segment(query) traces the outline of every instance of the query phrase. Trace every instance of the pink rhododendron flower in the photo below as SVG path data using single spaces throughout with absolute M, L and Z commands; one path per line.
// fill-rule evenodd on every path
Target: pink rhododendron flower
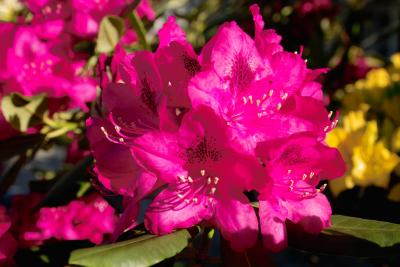
M 155 19 L 155 13 L 151 5 L 150 4 L 149 0 L 141 0 L 140 4 L 137 7 L 135 11 L 137 12 L 140 17 L 145 17 L 149 20 L 151 21 Z
M 182 228 L 187 228 L 203 222 L 217 227 L 235 250 L 244 250 L 253 246 L 257 239 L 260 224 L 266 248 L 277 251 L 286 245 L 285 223 L 287 219 L 301 225 L 305 231 L 316 233 L 328 226 L 331 212 L 329 204 L 318 188 L 320 180 L 338 177 L 344 173 L 344 163 L 336 149 L 327 147 L 324 143 L 325 136 L 338 122 L 325 110 L 321 85 L 315 80 L 326 69 L 310 70 L 300 54 L 285 52 L 280 44 L 281 37 L 271 30 L 265 30 L 258 6 L 251 6 L 255 25 L 255 39 L 251 38 L 233 22 L 223 24 L 212 39 L 206 44 L 198 56 L 185 38 L 185 34 L 173 18 L 169 18 L 158 34 L 160 42 L 155 53 L 144 51 L 126 54 L 119 45 L 111 62 L 111 78 L 107 74 L 107 57 L 100 57 L 99 71 L 102 90 L 102 117 L 92 117 L 87 122 L 89 140 L 96 162 L 95 170 L 101 183 L 109 190 L 123 195 L 126 209 L 116 233 L 134 224 L 139 210 L 138 202 L 152 192 L 157 194 L 145 213 L 145 227 L 153 233 L 160 235 Z M 259 193 L 260 208 L 258 217 L 245 193 L 254 190 Z
M 15 240 L 9 232 L 9 231 L 11 224 L 10 218 L 6 215 L 6 211 L 5 207 L 1 206 L 0 207 L 0 265 L 3 266 L 13 266 L 12 262 L 13 264 L 12 258 L 17 249 L 17 245 Z
M 297 10 L 301 16 L 304 16 L 309 15 L 315 13 L 332 11 L 334 8 L 334 6 L 331 0 L 305 0 L 307 1 L 302 1 L 300 5 L 297 8 Z
M 282 137 L 298 132 L 312 131 L 322 138 L 326 137 L 325 132 L 333 126 L 321 99 L 322 95 L 319 84 L 313 81 L 322 70 L 313 71 L 308 69 L 301 55 L 282 51 L 279 47 L 279 38 L 264 38 L 274 33 L 261 30 L 263 23 L 259 16 L 257 7 L 253 5 L 252 9 L 256 26 L 256 43 L 233 22 L 222 25 L 216 34 L 203 49 L 200 56 L 202 65 L 207 65 L 212 67 L 195 76 L 190 82 L 188 90 L 193 106 L 206 105 L 211 107 L 224 118 L 232 130 L 232 140 L 240 145 L 242 150 L 252 154 L 257 142 Z M 271 45 L 275 47 L 271 50 Z
M 28 232 L 24 233 L 27 240 L 46 240 L 52 238 L 60 240 L 85 240 L 87 239 L 96 244 L 100 244 L 102 242 L 104 234 L 111 234 L 114 230 L 116 218 L 113 208 L 102 198 L 96 195 L 91 195 L 70 202 L 67 206 L 41 208 L 36 223 L 37 231 Z
M 79 72 L 83 66 L 83 61 L 73 59 L 62 53 L 57 52 L 65 50 L 57 48 L 58 43 L 45 42 L 38 37 L 35 30 L 29 26 L 14 26 L 14 30 L 7 38 L 13 39 L 12 46 L 5 48 L 7 52 L 3 61 L 7 67 L 8 73 L 1 81 L 2 85 L 3 94 L 18 92 L 26 96 L 30 96 L 42 93 L 46 93 L 50 99 L 61 100 L 61 104 L 57 109 L 63 109 L 80 107 L 84 110 L 87 110 L 85 103 L 93 100 L 96 94 L 95 81 L 88 77 L 79 76 Z
M 168 131 L 177 129 L 176 120 L 166 106 L 166 100 L 163 91 L 163 86 L 160 75 L 152 54 L 146 51 L 138 52 L 131 56 L 127 55 L 119 49 L 112 63 L 113 75 L 118 82 L 112 82 L 105 79 L 102 83 L 104 89 L 102 93 L 102 99 L 107 119 L 94 118 L 87 120 L 89 142 L 96 161 L 94 170 L 97 174 L 100 182 L 109 190 L 123 195 L 132 200 L 123 216 L 128 225 L 120 225 L 116 228 L 121 229 L 133 225 L 139 211 L 139 201 L 150 192 L 162 185 L 153 174 L 149 173 L 136 163 L 128 146 L 138 137 L 152 131 L 162 129 Z M 112 159 L 110 162 L 110 154 Z
M 186 114 L 177 133 L 169 133 L 161 131 L 152 132 L 136 139 L 132 148 L 135 157 L 145 168 L 154 173 L 169 185 L 154 200 L 146 212 L 145 219 L 145 226 L 155 234 L 166 234 L 177 228 L 187 228 L 203 221 L 208 221 L 220 229 L 224 237 L 230 241 L 234 249 L 240 250 L 253 246 L 256 240 L 258 224 L 255 212 L 243 193 L 244 190 L 249 189 L 251 178 L 256 179 L 257 175 L 256 169 L 261 167 L 256 158 L 236 153 L 232 148 L 227 135 L 227 128 L 225 122 L 215 115 L 212 110 L 206 107 L 202 107 Z
M 72 9 L 70 1 L 56 0 L 48 0 L 44 1 L 40 0 L 25 0 L 27 6 L 33 14 L 32 24 L 35 29 L 37 33 L 41 38 L 50 39 L 56 38 L 60 36 L 65 30 L 66 24 L 71 18 L 72 13 Z
M 321 192 L 326 185 L 316 189 L 322 179 L 332 179 L 342 176 L 345 172 L 345 164 L 337 149 L 328 147 L 318 142 L 316 137 L 309 133 L 300 133 L 281 139 L 259 143 L 257 147 L 257 154 L 264 164 L 272 183 L 265 187 L 259 189 L 259 211 L 261 231 L 265 247 L 274 251 L 278 251 L 286 247 L 287 243 L 285 225 L 287 219 L 301 226 L 306 231 L 312 233 L 318 233 L 330 224 L 331 209 L 328 200 Z
M 80 37 L 91 38 L 95 37 L 98 31 L 99 26 L 100 22 L 104 16 L 111 15 L 119 15 L 134 1 L 130 0 L 71 0 L 72 8 L 72 12 L 71 29 L 73 33 Z M 137 9 L 138 15 L 142 17 L 145 16 L 150 20 L 154 20 L 155 16 L 154 12 L 147 0 L 142 0 Z
M 202 68 L 198 60 L 198 57 L 192 47 L 187 41 L 184 32 L 176 23 L 174 17 L 170 17 L 159 32 L 159 46 L 155 54 L 155 59 L 160 70 L 160 74 L 163 80 L 165 93 L 168 98 L 168 105 L 174 107 L 181 107 L 190 108 L 191 106 L 187 91 L 187 87 L 190 79 L 199 72 L 200 72 Z

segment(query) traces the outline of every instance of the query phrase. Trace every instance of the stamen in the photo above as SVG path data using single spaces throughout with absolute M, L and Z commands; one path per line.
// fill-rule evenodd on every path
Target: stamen
M 242 97 L 243 103 L 246 104 L 247 102 L 247 98 L 246 97 Z
M 191 200 L 195 203 L 199 202 L 198 201 L 198 197 L 197 199 L 196 197 Z
M 216 191 L 216 187 L 212 187 L 210 193 L 210 194 L 214 195 Z
M 218 184 L 219 180 L 219 177 L 215 177 L 214 180 L 214 184 Z
M 292 170 L 290 169 L 288 169 L 288 174 L 291 174 L 292 172 Z
M 282 104 L 280 103 L 278 103 L 277 106 L 277 108 L 275 109 L 280 110 L 282 108 Z
M 281 98 L 283 100 L 287 99 L 288 95 L 288 94 L 286 91 Z
M 270 98 L 272 96 L 274 91 L 271 89 L 268 94 Z
M 312 171 L 310 174 L 310 178 L 312 178 L 314 176 L 314 172 Z
M 327 185 L 326 183 L 321 186 L 320 187 L 320 188 L 315 191 L 319 192 L 322 192 L 326 189 Z
M 249 95 L 248 98 L 250 102 L 250 104 L 253 104 L 253 100 L 252 95 Z
M 256 103 L 257 107 L 260 106 L 261 101 L 258 99 L 257 98 Z
M 210 182 L 212 182 L 210 177 L 208 177 L 207 182 L 208 185 L 212 183 Z
M 307 179 L 307 174 L 303 174 L 302 179 L 303 181 Z
M 205 170 L 201 170 L 201 172 L 200 170 L 201 176 L 205 176 Z
M 188 177 L 188 181 L 189 183 L 193 183 L 193 179 L 189 176 Z
M 264 100 L 268 97 L 267 96 L 266 94 L 263 94 L 262 100 Z

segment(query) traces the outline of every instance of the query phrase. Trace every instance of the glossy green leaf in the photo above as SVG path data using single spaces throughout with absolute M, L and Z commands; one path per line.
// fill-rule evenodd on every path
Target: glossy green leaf
M 112 52 L 122 36 L 124 32 L 124 22 L 122 18 L 115 16 L 105 16 L 100 23 L 98 36 L 97 39 L 96 47 L 95 49 L 97 53 L 108 53 Z
M 332 218 L 332 226 L 326 229 L 318 235 L 307 234 L 299 230 L 297 226 L 290 224 L 288 226 L 288 235 L 289 245 L 298 249 L 315 253 L 332 254 L 365 257 L 383 257 L 389 255 L 395 254 L 400 252 L 400 225 L 381 221 L 370 220 L 358 218 L 339 215 L 334 215 Z
M 3 114 L 5 118 L 13 127 L 22 132 L 24 132 L 30 127 L 37 124 L 41 123 L 43 116 L 46 111 L 47 107 L 47 100 L 46 95 L 42 94 L 30 97 L 23 96 L 17 93 L 13 93 L 3 97 L 1 103 L 1 107 Z
M 119 267 L 132 267 L 151 266 L 175 255 L 182 251 L 188 244 L 191 236 L 188 230 L 180 230 L 170 234 L 162 236 L 146 235 L 133 239 L 112 244 L 77 250 L 72 252 L 69 260 L 69 264 L 91 267 L 104 267 L 108 266 Z
M 324 233 L 329 234 L 343 234 L 352 236 L 358 238 L 363 239 L 376 244 L 382 247 L 390 247 L 400 243 L 400 224 L 397 224 L 380 221 L 370 220 L 352 217 L 338 215 L 334 215 L 332 218 L 332 226 L 324 231 Z
M 0 161 L 4 161 L 9 159 L 17 155 L 20 155 L 26 152 L 27 150 L 32 149 L 41 144 L 44 139 L 44 135 L 40 134 L 30 134 L 28 135 L 17 135 L 9 138 L 5 140 L 0 140 Z
M 53 186 L 47 193 L 41 202 L 33 208 L 36 210 L 42 207 L 49 206 L 57 206 L 66 204 L 75 197 L 76 193 L 75 187 L 79 191 L 79 181 L 85 178 L 89 175 L 87 171 L 93 162 L 93 156 L 88 156 L 80 161 L 71 169 L 61 177 L 57 181 Z

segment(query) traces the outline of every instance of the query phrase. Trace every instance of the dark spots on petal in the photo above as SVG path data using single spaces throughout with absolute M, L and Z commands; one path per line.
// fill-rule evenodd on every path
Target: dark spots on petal
M 184 67 L 191 76 L 193 76 L 199 72 L 201 71 L 201 67 L 197 59 L 190 57 L 185 53 L 182 55 Z
M 145 79 L 147 78 L 143 79 L 141 83 L 142 83 L 141 95 L 140 96 L 143 103 L 155 114 L 157 114 L 157 106 L 155 98 L 155 92 L 151 90 L 151 87 L 147 79 Z
M 249 64 L 248 59 L 243 56 L 244 55 L 239 54 L 235 57 L 231 70 L 231 75 L 230 79 L 231 83 L 231 87 L 238 88 L 239 90 L 243 90 L 246 89 L 253 80 L 255 75 Z
M 221 154 L 215 147 L 215 142 L 212 140 L 208 139 L 204 137 L 201 140 L 195 147 L 191 147 L 186 150 L 186 155 L 189 163 L 192 164 L 200 163 L 204 163 L 208 161 L 213 161 L 215 162 L 221 159 L 222 155 Z
M 306 159 L 303 156 L 300 149 L 297 145 L 293 145 L 285 149 L 285 151 L 281 154 L 279 159 L 278 162 L 281 162 L 288 165 L 293 165 L 297 164 L 306 163 Z

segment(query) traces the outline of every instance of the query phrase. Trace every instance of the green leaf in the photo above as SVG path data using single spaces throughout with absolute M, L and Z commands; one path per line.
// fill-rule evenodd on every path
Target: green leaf
M 32 149 L 39 145 L 44 139 L 44 135 L 40 134 L 31 134 L 27 135 L 20 135 L 14 136 L 5 140 L 0 141 L 0 162 L 3 161 L 7 160 L 13 157 L 14 156 L 22 154 L 26 152 L 27 150 Z
M 122 18 L 115 16 L 105 16 L 100 23 L 99 31 L 97 39 L 97 42 L 95 50 L 98 53 L 108 53 L 112 52 L 122 36 L 124 32 L 124 22 Z
M 188 244 L 191 236 L 188 230 L 180 230 L 170 234 L 162 236 L 146 235 L 133 239 L 112 244 L 77 250 L 72 252 L 69 260 L 69 264 L 91 267 L 105 267 L 109 266 L 118 267 L 133 267 L 150 266 L 160 262 L 166 259 L 174 256 L 183 250 Z
M 47 107 L 47 97 L 43 94 L 37 95 L 32 97 L 28 97 L 21 95 L 17 93 L 13 93 L 3 97 L 1 103 L 1 107 L 3 114 L 5 118 L 13 127 L 22 132 L 24 132 L 30 127 L 37 124 L 41 123 L 43 116 L 46 111 Z
M 147 42 L 146 35 L 146 31 L 145 29 L 142 21 L 135 11 L 132 12 L 128 14 L 130 15 L 128 17 L 131 24 L 135 31 L 138 36 L 140 44 L 143 46 L 143 49 L 148 50 L 150 50 L 150 47 L 148 43 Z
M 334 215 L 332 218 L 332 226 L 324 231 L 324 233 L 331 234 L 343 234 L 366 240 L 370 242 L 374 243 L 381 247 L 390 247 L 400 243 L 400 225 L 381 221 L 370 220 L 352 217 L 338 215 Z
M 87 170 L 93 162 L 93 156 L 88 156 L 79 162 L 70 170 L 57 180 L 57 181 L 49 191 L 40 203 L 34 207 L 34 210 L 37 210 L 42 207 L 49 206 L 55 206 L 62 205 L 67 203 L 74 198 L 75 198 L 76 192 L 79 188 L 79 181 L 87 177 Z M 75 191 L 72 193 L 70 192 Z M 77 190 L 74 189 L 77 188 Z
M 339 215 L 332 215 L 332 226 L 326 229 L 317 235 L 308 234 L 301 231 L 296 225 L 288 223 L 288 237 L 289 245 L 298 249 L 315 253 L 332 254 L 352 256 L 363 257 L 382 257 L 394 254 L 399 253 L 400 249 L 400 225 L 381 221 L 370 220 L 358 218 Z

